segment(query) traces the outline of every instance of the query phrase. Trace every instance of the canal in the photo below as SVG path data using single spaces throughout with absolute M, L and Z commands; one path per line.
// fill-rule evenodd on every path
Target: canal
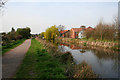
M 80 46 L 78 46 L 71 44 L 73 45 L 67 45 L 62 43 L 58 45 L 58 49 L 62 52 L 70 52 L 72 55 L 76 64 L 79 64 L 84 61 L 91 66 L 92 70 L 97 74 L 98 74 L 100 78 L 118 78 L 118 61 L 119 61 L 118 57 L 118 53 L 117 51 L 113 51 L 109 49 L 107 50 L 108 49 L 96 48 L 97 49 L 93 48 L 84 48 Z

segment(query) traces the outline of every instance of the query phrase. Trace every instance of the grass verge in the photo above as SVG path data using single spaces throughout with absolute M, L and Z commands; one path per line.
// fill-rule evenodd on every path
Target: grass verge
M 47 41 L 37 38 L 35 39 L 38 40 L 40 43 L 41 41 L 42 46 L 43 44 L 46 50 L 47 48 L 47 50 L 53 57 L 57 59 L 64 65 L 65 69 L 65 76 L 68 78 L 73 78 L 71 79 L 76 78 L 97 78 L 98 77 L 92 70 L 91 66 L 89 65 L 85 62 L 78 64 L 80 65 L 75 64 L 72 54 L 69 52 L 61 53 L 58 48 L 58 46 L 56 46 L 50 42 L 45 42 Z M 79 74 L 79 72 L 81 72 L 82 70 L 83 72 Z
M 3 54 L 16 47 L 23 43 L 26 39 L 21 39 L 23 40 L 18 40 L 8 44 L 9 45 L 3 46 L 2 47 L 2 54 Z
M 64 68 L 65 69 L 62 64 L 63 63 L 61 63 L 56 59 L 50 55 L 40 42 L 36 41 L 38 40 L 32 39 L 30 48 L 29 49 L 24 59 L 22 64 L 21 64 L 20 68 L 17 73 L 16 72 L 15 78 L 45 78 L 43 79 L 48 78 L 46 79 L 51 78 L 63 78 L 67 77 L 65 76 L 65 72 Z

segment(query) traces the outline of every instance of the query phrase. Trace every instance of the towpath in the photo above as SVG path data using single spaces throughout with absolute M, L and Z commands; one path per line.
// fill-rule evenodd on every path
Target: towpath
M 2 78 L 13 78 L 16 73 L 16 72 L 18 69 L 21 63 L 24 58 L 25 54 L 28 50 L 31 44 L 31 39 L 26 40 L 25 42 L 13 49 L 12 49 L 6 53 L 2 56 Z

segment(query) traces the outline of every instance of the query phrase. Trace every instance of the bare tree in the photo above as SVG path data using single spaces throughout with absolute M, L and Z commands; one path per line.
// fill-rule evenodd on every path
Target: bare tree
M 8 0 L 0 0 L 0 8 L 3 8 L 7 1 Z
M 113 17 L 113 24 L 116 30 L 117 28 L 118 30 L 118 16 L 114 16 L 116 17 Z
M 103 35 L 105 31 L 105 28 L 103 24 L 103 20 L 102 18 L 98 24 L 95 29 L 96 31 L 97 37 L 99 35 L 101 36 L 99 36 L 101 40 L 103 39 Z
M 112 29 L 114 30 L 116 37 L 115 35 L 115 39 L 116 39 L 120 38 L 118 35 L 120 34 L 120 29 L 119 18 L 118 19 L 119 15 L 116 16 L 114 16 L 113 19 Z
M 65 26 L 61 25 L 60 25 L 57 27 L 59 31 L 61 31 L 65 30 Z
M 0 14 L 4 15 L 1 13 L 3 13 L 3 9 L 8 0 L 0 0 Z

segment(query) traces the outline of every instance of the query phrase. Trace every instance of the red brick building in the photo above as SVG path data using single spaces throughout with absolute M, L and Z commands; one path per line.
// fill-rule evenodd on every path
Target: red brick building
M 83 29 L 81 28 L 72 28 L 70 31 L 70 38 L 77 38 L 78 37 L 78 33 Z
M 70 30 L 62 30 L 64 31 L 60 31 L 60 37 L 68 37 L 69 39 L 70 34 Z
M 73 28 L 70 30 L 66 30 L 60 31 L 60 37 L 75 38 L 80 38 L 78 36 L 80 35 L 78 35 L 81 31 L 90 30 L 95 30 L 91 27 L 85 28 L 86 27 L 82 27 L 80 28 Z
M 70 38 L 78 38 L 78 35 L 80 31 L 91 30 L 95 30 L 91 27 L 87 27 L 89 28 L 72 28 L 70 31 Z

